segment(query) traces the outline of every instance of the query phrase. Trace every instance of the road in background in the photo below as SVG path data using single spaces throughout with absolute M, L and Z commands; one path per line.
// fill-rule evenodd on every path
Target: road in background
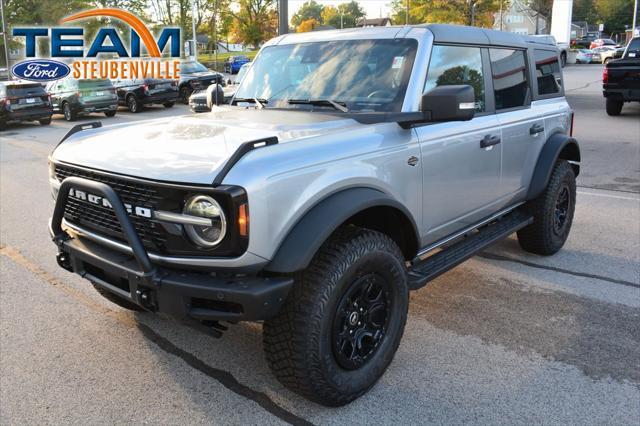
M 582 146 L 583 162 L 574 227 L 566 247 L 556 256 L 545 258 L 522 252 L 513 237 L 493 247 L 412 294 L 407 330 L 393 364 L 372 391 L 347 407 L 330 409 L 310 403 L 283 388 L 271 375 L 262 356 L 261 324 L 245 323 L 234 325 L 220 338 L 152 314 L 128 312 L 99 297 L 89 283 L 60 269 L 55 262 L 55 248 L 48 237 L 47 220 L 53 208 L 47 180 L 46 156 L 70 126 L 56 115 L 52 126 L 20 125 L 0 134 L 0 423 L 31 423 L 294 424 L 428 423 L 521 424 L 638 424 L 640 417 L 640 193 L 638 177 L 640 164 L 640 107 L 625 107 L 623 117 L 607 117 L 599 87 L 601 66 L 572 66 L 565 69 L 567 96 L 576 113 L 575 134 Z M 121 111 L 112 119 L 97 116 L 104 124 L 132 122 L 189 112 L 179 105 L 168 111 L 161 107 L 135 114 Z

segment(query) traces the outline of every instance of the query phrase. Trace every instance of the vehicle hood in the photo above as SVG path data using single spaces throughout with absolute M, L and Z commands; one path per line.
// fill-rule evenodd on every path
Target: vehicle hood
M 162 181 L 201 184 L 211 184 L 217 174 L 237 148 L 243 143 L 269 137 L 277 137 L 280 143 L 304 143 L 305 139 L 318 135 L 344 131 L 348 127 L 363 126 L 354 120 L 333 115 L 314 112 L 246 109 L 239 107 L 223 107 L 214 112 L 149 120 L 134 124 L 126 123 L 78 132 L 57 147 L 51 156 L 54 161 L 132 176 Z

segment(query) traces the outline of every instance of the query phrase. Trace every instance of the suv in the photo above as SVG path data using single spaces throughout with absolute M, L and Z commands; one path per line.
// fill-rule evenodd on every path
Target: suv
M 493 243 L 516 232 L 522 249 L 542 255 L 555 254 L 567 240 L 573 219 L 580 155 L 577 142 L 571 137 L 572 112 L 565 99 L 558 51 L 554 45 L 508 33 L 449 25 L 342 30 L 283 35 L 266 43 L 243 79 L 232 102 L 207 114 L 147 121 L 131 125 L 75 130 L 51 153 L 50 180 L 56 202 L 50 229 L 58 250 L 58 265 L 89 280 L 103 296 L 126 308 L 159 312 L 212 325 L 217 321 L 263 321 L 264 346 L 269 367 L 285 386 L 323 405 L 343 405 L 363 395 L 379 379 L 394 357 L 407 319 L 409 294 Z
M 624 103 L 631 102 L 640 102 L 640 37 L 634 37 L 627 46 L 621 59 L 614 60 L 607 63 L 603 72 L 603 95 L 606 99 L 606 111 L 609 116 L 617 116 L 621 114 Z
M 196 61 L 182 61 L 180 68 L 180 78 L 178 83 L 179 93 L 179 98 L 182 103 L 188 104 L 189 98 L 194 91 L 203 90 L 212 84 L 217 83 L 224 86 L 224 77 L 219 73 L 210 70 L 200 63 Z
M 239 56 L 232 56 L 227 59 L 224 63 L 224 72 L 230 74 L 234 74 L 238 73 L 241 67 L 245 64 L 249 63 L 250 59 L 246 56 L 241 55 Z
M 110 80 L 106 79 L 68 79 L 50 82 L 47 86 L 47 90 L 51 96 L 51 100 L 54 112 L 58 113 L 62 113 L 66 121 L 74 121 L 78 116 L 95 112 L 103 112 L 108 117 L 112 117 L 116 115 L 118 104 L 117 97 L 115 89 Z
M 42 125 L 49 125 L 51 122 L 52 111 L 50 97 L 39 83 L 12 81 L 0 82 L 0 130 L 6 129 L 8 122 L 29 121 L 37 121 Z
M 172 108 L 178 98 L 178 91 L 177 82 L 170 80 L 148 79 L 130 79 L 126 80 L 116 80 L 113 84 L 116 90 L 119 105 L 126 106 L 130 112 L 136 113 L 141 111 L 145 105 L 161 104 L 166 108 Z

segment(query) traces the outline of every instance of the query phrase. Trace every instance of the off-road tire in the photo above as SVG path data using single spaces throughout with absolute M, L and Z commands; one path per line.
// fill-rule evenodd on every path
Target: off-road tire
M 542 255 L 552 255 L 559 251 L 567 240 L 571 227 L 575 210 L 576 190 L 575 174 L 571 165 L 565 160 L 558 160 L 555 165 L 546 188 L 541 195 L 526 204 L 525 208 L 533 215 L 534 222 L 517 232 L 519 244 L 525 251 Z M 555 225 L 558 212 L 558 204 L 566 190 L 569 198 L 565 211 L 563 225 L 559 227 Z
M 619 101 L 611 98 L 607 98 L 606 101 L 606 111 L 609 116 L 619 116 L 621 113 L 623 106 L 624 102 L 623 101 Z
M 104 113 L 106 117 L 114 117 L 116 115 L 117 111 L 113 110 L 114 111 L 105 111 Z
M 94 287 L 98 293 L 106 299 L 115 304 L 125 309 L 133 311 L 145 311 L 143 308 L 136 304 L 114 294 L 106 290 L 101 287 L 94 284 Z
M 52 120 L 52 118 L 50 117 L 47 118 L 39 119 L 39 124 L 44 126 L 49 125 L 51 124 Z
M 296 281 L 283 307 L 276 317 L 264 321 L 263 338 L 267 362 L 273 372 L 280 382 L 293 391 L 321 404 L 329 406 L 339 406 L 349 403 L 367 392 L 383 374 L 396 352 L 403 333 L 408 311 L 408 292 L 404 259 L 397 245 L 387 235 L 371 230 L 348 226 L 339 229 L 323 244 L 307 269 L 296 275 Z M 388 291 L 384 292 L 387 309 L 385 313 L 386 329 L 377 345 L 363 365 L 350 369 L 340 366 L 334 347 L 335 328 L 346 311 L 337 308 L 362 280 L 371 276 L 382 277 Z M 365 312 L 361 318 L 366 322 Z
M 126 97 L 126 102 L 128 110 L 133 113 L 137 113 L 141 111 L 142 109 L 142 105 L 135 95 L 131 94 Z

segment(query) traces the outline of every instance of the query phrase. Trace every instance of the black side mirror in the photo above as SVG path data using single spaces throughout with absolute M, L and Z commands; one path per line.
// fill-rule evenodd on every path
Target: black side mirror
M 421 105 L 421 110 L 427 120 L 431 122 L 464 121 L 471 120 L 475 114 L 475 96 L 474 89 L 469 85 L 450 85 L 446 86 L 440 86 L 435 88 L 422 96 Z

